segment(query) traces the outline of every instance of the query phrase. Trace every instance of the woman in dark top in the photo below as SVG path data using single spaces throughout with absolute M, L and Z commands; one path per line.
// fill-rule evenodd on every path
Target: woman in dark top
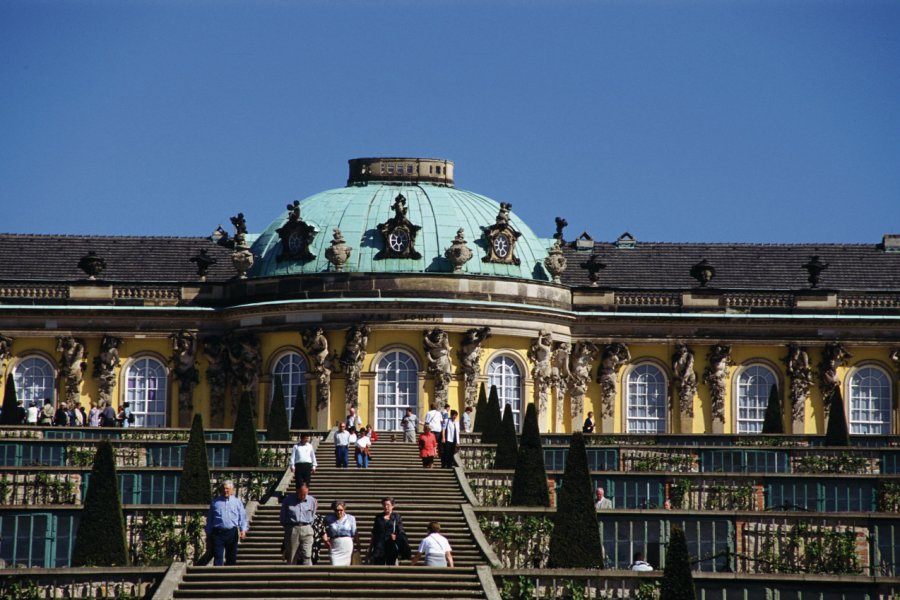
M 375 517 L 369 549 L 370 563 L 376 565 L 396 565 L 398 557 L 408 559 L 411 555 L 407 538 L 400 515 L 393 512 L 393 498 L 382 498 L 383 514 Z
M 595 425 L 593 416 L 593 412 L 589 412 L 587 417 L 585 420 L 583 427 L 583 433 L 594 433 Z

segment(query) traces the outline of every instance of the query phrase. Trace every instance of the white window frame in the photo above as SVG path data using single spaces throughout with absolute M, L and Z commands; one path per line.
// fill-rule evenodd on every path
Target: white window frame
M 511 405 L 515 428 L 517 432 L 521 431 L 523 413 L 524 409 L 524 366 L 516 356 L 508 353 L 498 353 L 489 359 L 486 370 L 488 390 L 492 385 L 496 385 L 500 403 L 501 419 L 505 410 L 506 403 Z
M 765 415 L 772 384 L 775 384 L 780 398 L 781 390 L 778 374 L 774 369 L 765 363 L 753 362 L 742 366 L 735 378 L 734 389 L 735 398 L 734 407 L 734 421 L 735 433 L 740 435 L 747 434 L 752 435 L 761 433 L 765 419 Z M 764 372 L 767 376 L 761 384 Z
M 891 375 L 881 366 L 874 364 L 862 364 L 852 370 L 847 376 L 845 396 L 849 430 L 851 435 L 891 435 L 892 410 L 894 389 Z M 863 376 L 869 379 L 877 373 L 880 377 L 880 381 L 876 389 L 871 386 L 862 389 L 860 380 Z M 872 416 L 879 412 L 884 415 L 884 420 L 875 420 Z M 873 394 L 878 390 L 882 390 L 883 394 L 877 395 Z M 859 406 L 861 401 L 865 401 L 866 406 Z M 872 406 L 877 401 L 881 406 Z M 866 392 L 866 396 L 861 396 L 862 391 Z M 867 414 L 870 418 L 860 418 Z
M 417 410 L 419 402 L 419 363 L 415 355 L 404 349 L 395 348 L 384 351 L 378 358 L 375 367 L 375 399 L 373 412 L 376 431 L 400 431 L 402 419 L 407 407 Z
M 49 398 L 54 405 L 56 404 L 58 372 L 53 362 L 38 354 L 30 354 L 20 358 L 13 367 L 13 378 L 16 386 L 17 398 L 24 401 L 24 407 L 27 409 L 32 401 L 37 401 L 38 408 L 42 407 L 45 399 Z M 36 375 L 33 371 L 39 364 L 42 368 L 42 375 Z M 43 380 L 43 385 L 35 386 L 36 380 Z M 35 392 L 41 390 L 39 394 Z
M 297 388 L 302 385 L 304 393 L 304 399 L 309 403 L 308 376 L 309 372 L 308 363 L 304 355 L 294 350 L 289 350 L 278 355 L 272 363 L 271 373 L 272 379 L 270 402 L 274 399 L 276 376 L 281 375 L 285 405 L 289 426 L 292 421 L 294 408 L 296 404 Z M 308 417 L 313 421 L 313 416 L 308 410 Z
M 624 415 L 625 429 L 626 433 L 654 434 L 667 433 L 668 421 L 668 372 L 654 361 L 642 361 L 635 364 L 628 369 L 623 380 L 624 394 L 625 398 Z M 649 384 L 644 378 L 651 374 L 650 369 L 655 370 L 654 381 Z M 658 410 L 659 416 L 648 416 L 650 408 Z M 644 414 L 632 414 L 632 409 L 644 409 Z M 651 404 L 648 400 L 651 393 L 655 401 Z M 655 424 L 654 427 L 638 426 L 642 424 Z M 636 403 L 636 398 L 641 399 L 640 403 Z
M 123 402 L 128 402 L 129 406 L 135 417 L 134 427 L 166 427 L 168 422 L 169 402 L 169 374 L 165 362 L 152 355 L 143 355 L 132 358 L 123 368 Z M 149 373 L 141 372 L 152 367 L 154 377 L 148 377 Z

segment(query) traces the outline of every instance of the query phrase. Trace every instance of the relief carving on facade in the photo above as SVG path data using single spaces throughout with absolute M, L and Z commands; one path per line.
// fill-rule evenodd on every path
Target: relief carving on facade
M 591 378 L 592 365 L 599 353 L 599 348 L 592 342 L 581 341 L 576 343 L 571 355 L 570 368 L 571 377 L 570 382 L 571 412 L 571 428 L 574 432 L 580 429 L 584 410 L 584 400 Z
M 730 345 L 718 344 L 710 348 L 707 355 L 708 366 L 704 369 L 703 382 L 710 388 L 712 421 L 724 424 L 725 420 L 724 410 L 727 387 L 727 379 L 730 366 L 734 364 L 731 358 L 732 347 Z
M 551 359 L 553 354 L 551 334 L 545 330 L 541 330 L 537 339 L 534 340 L 528 351 L 527 355 L 533 364 L 531 372 L 537 397 L 539 414 L 539 422 L 543 424 L 548 408 L 548 398 L 552 375 Z
M 11 357 L 11 348 L 13 343 L 13 339 L 7 336 L 0 334 L 0 375 L 4 374 L 8 359 Z
M 448 405 L 449 384 L 452 378 L 452 367 L 450 357 L 451 349 L 448 334 L 440 328 L 424 330 L 423 342 L 426 358 L 428 362 L 426 371 L 434 376 L 435 401 L 444 406 Z
M 320 326 L 316 328 L 309 328 L 301 332 L 302 341 L 311 359 L 312 365 L 312 373 L 316 379 L 316 402 L 317 410 L 323 410 L 328 406 L 330 399 L 330 387 L 332 372 L 334 368 L 334 354 L 329 348 L 329 343 L 324 331 Z
M 472 250 L 468 248 L 467 243 L 464 237 L 464 228 L 459 228 L 456 235 L 451 244 L 444 252 L 444 256 L 452 264 L 454 273 L 460 273 L 464 264 L 468 262 L 473 256 Z
M 827 417 L 830 408 L 831 398 L 834 392 L 839 389 L 841 382 L 837 373 L 837 369 L 842 366 L 847 366 L 848 360 L 852 356 L 844 347 L 842 343 L 836 342 L 826 343 L 823 349 L 821 361 L 819 365 L 819 374 L 823 398 L 825 409 L 824 413 Z
M 568 342 L 562 341 L 556 345 L 551 358 L 551 385 L 553 386 L 555 398 L 555 431 L 560 432 L 564 431 L 564 405 L 565 395 L 570 386 L 571 380 L 570 362 L 571 356 L 571 346 Z
M 601 386 L 602 397 L 601 412 L 601 417 L 612 418 L 614 414 L 614 407 L 617 388 L 617 375 L 622 366 L 631 359 L 630 353 L 626 345 L 621 343 L 615 343 L 604 346 L 597 374 L 597 381 Z
M 898 375 L 898 379 L 900 379 L 900 348 L 894 348 L 890 350 L 889 357 L 891 362 L 897 371 Z
M 693 417 L 693 400 L 697 391 L 697 374 L 694 368 L 694 353 L 685 343 L 676 343 L 672 359 L 673 382 L 679 402 L 681 414 L 685 417 Z
M 465 391 L 465 407 L 474 407 L 477 401 L 477 385 L 480 372 L 480 360 L 482 351 L 481 344 L 492 335 L 490 327 L 470 328 L 464 334 L 458 354 L 460 369 L 464 377 Z
M 336 272 L 342 272 L 345 265 L 348 261 L 352 252 L 352 248 L 347 245 L 340 228 L 336 227 L 333 230 L 333 238 L 330 243 L 330 245 L 325 251 L 325 256 Z
M 179 426 L 184 427 L 190 427 L 193 410 L 193 390 L 199 382 L 199 372 L 195 365 L 198 347 L 197 333 L 182 330 L 169 336 L 172 341 L 173 353 L 170 359 L 173 369 L 174 378 L 178 382 L 179 418 Z
M 347 407 L 358 408 L 359 383 L 360 375 L 366 352 L 368 337 L 371 333 L 371 328 L 365 324 L 351 326 L 347 331 L 345 345 L 340 357 L 340 362 L 346 378 L 345 383 L 345 396 Z
M 84 372 L 87 368 L 86 356 L 84 341 L 70 336 L 57 337 L 57 350 L 60 354 L 60 376 L 62 377 L 65 389 L 65 397 L 67 402 L 77 403 L 80 397 L 80 387 L 83 380 Z
M 225 397 L 228 381 L 228 366 L 229 362 L 228 353 L 223 339 L 218 336 L 210 336 L 203 339 L 203 351 L 208 363 L 206 374 L 207 381 L 210 388 L 210 427 L 219 428 L 224 426 L 224 413 Z
M 112 404 L 113 398 L 113 391 L 116 381 L 115 370 L 120 364 L 120 353 L 118 349 L 122 344 L 122 339 L 114 336 L 106 335 L 101 339 L 100 352 L 94 359 L 93 377 L 98 380 L 99 398 L 100 402 L 104 402 Z
M 238 402 L 242 393 L 247 392 L 253 393 L 256 389 L 261 369 L 262 361 L 260 341 L 255 335 L 232 332 L 225 337 L 225 343 L 228 355 L 228 365 L 230 378 L 232 386 L 232 407 L 233 415 L 236 419 Z M 255 415 L 255 402 L 251 402 L 251 406 Z
M 788 354 L 783 360 L 786 366 L 786 372 L 790 380 L 790 393 L 792 420 L 801 423 L 804 419 L 804 409 L 806 400 L 809 395 L 810 389 L 814 384 L 813 375 L 807 350 L 796 343 L 790 343 L 788 347 Z

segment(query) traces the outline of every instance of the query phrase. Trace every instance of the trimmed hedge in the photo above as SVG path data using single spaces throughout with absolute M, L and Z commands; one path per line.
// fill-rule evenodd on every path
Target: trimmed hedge
M 16 425 L 20 424 L 19 422 L 17 404 L 17 395 L 13 376 L 11 372 L 7 377 L 4 392 L 4 397 L 2 407 L 2 415 L 0 415 L 0 424 L 5 425 Z
M 517 438 L 511 404 L 506 404 L 501 426 L 501 433 L 496 452 L 494 465 L 494 469 L 515 469 L 518 457 L 518 447 Z
M 486 414 L 486 418 L 484 419 L 481 439 L 481 443 L 486 444 L 496 444 L 499 442 L 501 430 L 501 409 L 498 392 L 495 385 L 491 386 Z
M 178 498 L 178 504 L 209 504 L 212 499 L 211 495 L 210 476 L 208 465 L 208 458 L 201 415 L 195 413 L 189 439 L 185 454 Z
M 593 487 L 589 471 L 583 433 L 575 432 L 572 436 L 563 477 L 563 483 L 558 496 L 557 508 L 554 519 L 554 526 L 550 541 L 549 558 L 548 566 L 552 568 L 581 568 L 598 569 L 603 567 L 603 553 L 593 496 Z
M 273 382 L 274 388 L 273 398 L 270 407 L 267 425 L 266 441 L 290 441 L 290 432 L 288 427 L 287 414 L 285 406 L 282 380 L 280 375 L 276 375 Z
M 850 444 L 848 427 L 844 407 L 844 403 L 841 390 L 837 387 L 831 395 L 831 403 L 824 443 L 825 446 L 849 446 Z
M 525 415 L 521 440 L 515 465 L 515 472 L 512 485 L 510 506 L 535 506 L 550 507 L 550 499 L 543 451 L 541 441 L 536 409 L 533 403 L 529 403 Z
M 776 385 L 774 383 L 771 387 L 762 430 L 762 434 L 784 434 L 784 428 L 782 402 Z
M 232 436 L 228 467 L 259 467 L 259 452 L 256 428 L 252 417 L 251 398 L 250 392 L 244 392 L 241 396 L 236 420 Z
M 673 525 L 671 529 L 671 535 L 666 556 L 666 564 L 661 584 L 661 591 L 660 600 L 696 600 L 696 594 L 690 564 L 690 560 L 685 533 L 680 527 Z
M 290 429 L 309 429 L 310 427 L 303 385 L 298 385 L 295 399 L 295 403 L 292 414 L 291 424 Z
M 479 393 L 477 403 L 475 409 L 475 416 L 473 428 L 473 432 L 482 433 L 484 429 L 488 402 L 483 381 L 480 385 Z
M 89 482 L 72 552 L 72 566 L 129 566 L 129 560 L 125 532 L 125 527 L 114 457 L 113 449 L 108 439 L 103 439 L 97 446 Z

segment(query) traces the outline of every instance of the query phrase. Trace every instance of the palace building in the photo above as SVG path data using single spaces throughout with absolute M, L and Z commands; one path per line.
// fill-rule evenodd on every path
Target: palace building
M 4 376 L 12 372 L 20 400 L 132 405 L 138 427 L 188 427 L 192 413 L 201 413 L 208 427 L 230 426 L 241 391 L 254 393 L 259 427 L 263 427 L 277 376 L 282 383 L 290 414 L 302 395 L 315 428 L 324 429 L 343 417 L 351 404 L 378 430 L 396 430 L 408 405 L 421 416 L 435 400 L 459 409 L 475 403 L 479 384 L 496 385 L 502 403 L 509 403 L 519 424 L 527 402 L 537 403 L 543 432 L 577 431 L 590 410 L 601 433 L 759 433 L 772 390 L 782 402 L 785 432 L 824 434 L 827 396 L 841 390 L 852 435 L 900 434 L 897 387 L 900 370 L 900 235 L 889 234 L 868 244 L 722 244 L 645 242 L 625 232 L 616 240 L 593 239 L 590 224 L 567 230 L 564 217 L 578 212 L 578 205 L 559 205 L 554 236 L 541 237 L 531 228 L 553 233 L 552 223 L 526 224 L 513 211 L 516 199 L 502 202 L 455 187 L 453 161 L 417 158 L 350 159 L 347 184 L 286 205 L 277 199 L 232 218 L 232 230 L 217 229 L 210 238 L 0 234 L 0 357 Z

